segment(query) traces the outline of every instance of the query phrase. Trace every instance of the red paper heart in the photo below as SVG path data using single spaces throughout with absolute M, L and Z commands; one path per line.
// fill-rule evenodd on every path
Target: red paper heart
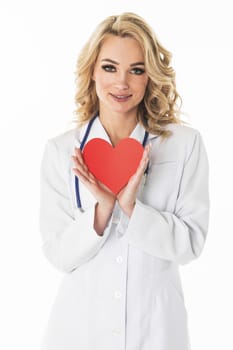
M 132 138 L 126 138 L 120 141 L 114 149 L 111 144 L 104 140 L 99 138 L 94 138 L 85 145 L 83 152 L 83 158 L 90 172 L 99 180 L 109 188 L 112 192 L 116 194 L 127 184 L 129 179 L 135 172 L 140 162 L 144 150 L 142 145 L 136 140 Z

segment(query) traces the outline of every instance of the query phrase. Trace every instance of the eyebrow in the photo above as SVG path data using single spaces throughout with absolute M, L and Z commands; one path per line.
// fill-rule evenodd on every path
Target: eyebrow
M 114 64 L 119 65 L 119 62 L 115 61 L 111 59 L 106 58 L 101 60 L 102 61 L 104 61 L 109 62 Z M 144 62 L 140 61 L 138 62 L 137 62 L 130 64 L 131 67 L 141 65 L 145 65 Z

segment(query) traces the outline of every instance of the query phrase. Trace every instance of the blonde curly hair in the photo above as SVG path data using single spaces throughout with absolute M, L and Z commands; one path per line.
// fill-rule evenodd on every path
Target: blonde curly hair
M 95 64 L 102 45 L 106 37 L 110 34 L 121 37 L 130 37 L 136 39 L 140 45 L 143 51 L 145 62 L 145 70 L 149 78 L 144 97 L 139 106 L 138 115 L 139 120 L 148 132 L 165 137 L 169 135 L 169 131 L 165 128 L 168 123 L 180 123 L 179 114 L 180 113 L 181 99 L 176 89 L 175 77 L 175 73 L 170 64 L 171 60 L 171 53 L 164 48 L 159 42 L 150 26 L 146 23 L 144 19 L 134 13 L 127 12 L 120 15 L 108 17 L 99 24 L 93 34 L 80 52 L 77 62 L 75 74 L 75 78 L 77 89 L 75 96 L 75 102 L 77 109 L 73 112 L 78 116 L 73 121 L 79 125 L 82 125 L 92 118 L 92 116 L 98 113 L 99 107 L 99 103 L 95 88 L 95 84 L 92 78 Z

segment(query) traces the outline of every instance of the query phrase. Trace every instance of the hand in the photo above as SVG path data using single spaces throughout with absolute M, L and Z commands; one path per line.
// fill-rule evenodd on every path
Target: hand
M 87 188 L 93 195 L 98 203 L 100 203 L 104 206 L 113 208 L 116 199 L 114 194 L 91 173 L 89 171 L 83 159 L 82 154 L 80 149 L 76 148 L 75 149 L 75 156 L 72 156 L 75 166 L 76 167 L 71 170 L 77 175 L 80 180 Z
M 122 210 L 130 217 L 134 208 L 135 205 L 137 192 L 142 178 L 148 164 L 151 146 L 150 144 L 145 147 L 143 155 L 139 165 L 135 173 L 130 179 L 127 185 L 118 193 L 117 198 L 117 199 Z
M 75 147 L 75 154 L 72 158 L 76 167 L 72 169 L 75 174 L 86 187 L 93 195 L 96 199 L 97 203 L 95 210 L 94 227 L 97 233 L 100 235 L 102 234 L 105 228 L 113 210 L 116 200 L 116 196 L 103 184 L 98 180 L 96 178 L 92 173 L 90 173 L 83 159 L 81 150 Z

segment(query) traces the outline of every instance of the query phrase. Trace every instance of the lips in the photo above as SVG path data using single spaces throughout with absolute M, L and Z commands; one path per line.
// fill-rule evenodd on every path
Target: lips
M 121 95 L 111 94 L 110 92 L 110 94 L 113 98 L 115 100 L 119 102 L 124 102 L 129 100 L 132 96 L 131 94 L 125 95 Z

